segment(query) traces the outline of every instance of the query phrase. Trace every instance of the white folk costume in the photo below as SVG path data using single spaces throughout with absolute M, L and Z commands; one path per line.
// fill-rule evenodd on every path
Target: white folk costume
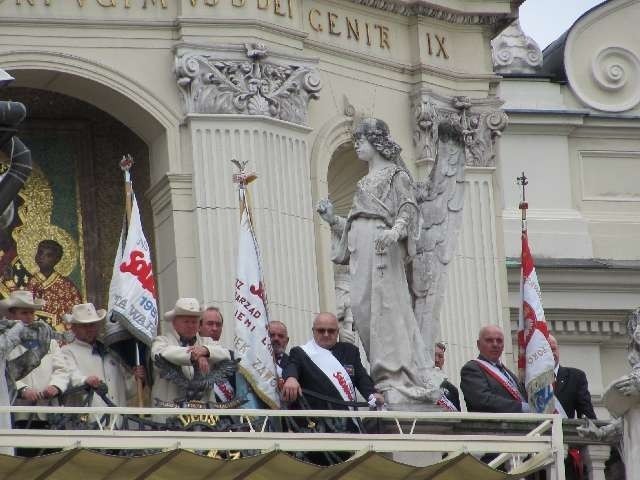
M 129 399 L 133 398 L 136 393 L 136 384 L 132 371 L 114 354 L 105 349 L 76 339 L 71 343 L 61 348 L 61 353 L 64 358 L 64 372 L 55 371 L 51 384 L 59 388 L 58 380 L 66 376 L 68 380 L 68 385 L 60 390 L 64 392 L 68 388 L 83 385 L 88 376 L 97 376 L 106 384 L 108 389 L 107 396 L 118 406 L 127 406 Z M 95 393 L 90 406 L 98 407 L 105 406 L 105 402 Z M 81 398 L 73 396 L 65 401 L 65 406 L 77 405 Z
M 11 325 L 5 318 L 1 322 L 8 322 L 2 327 L 6 327 L 0 337 L 0 368 L 2 372 L 0 375 L 0 405 L 10 405 L 11 400 L 7 383 L 7 361 L 17 357 L 11 357 L 13 350 L 24 342 L 33 341 L 33 334 L 27 340 L 26 336 L 28 327 L 22 321 L 16 321 Z M 18 290 L 11 292 L 9 297 L 0 301 L 0 312 L 4 317 L 10 308 L 23 308 L 36 311 L 42 308 L 46 303 L 41 299 L 34 299 L 32 291 L 24 290 Z M 11 419 L 9 413 L 0 414 L 0 429 L 11 429 Z M 13 448 L 9 447 L 0 447 L 0 453 L 9 454 L 13 454 Z M 45 353 L 46 349 L 35 347 L 34 350 L 39 350 Z M 50 336 L 47 336 L 46 342 L 50 342 Z M 44 325 L 40 325 L 40 331 Z M 26 349 L 21 350 L 24 353 Z M 35 361 L 40 360 L 37 357 Z
M 64 358 L 61 353 L 61 350 L 56 340 L 50 340 L 49 352 L 42 359 L 39 366 L 20 379 L 16 381 L 15 387 L 18 395 L 13 404 L 19 406 L 27 406 L 31 405 L 40 406 L 49 406 L 49 399 L 44 399 L 33 402 L 28 401 L 20 397 L 20 392 L 26 389 L 33 389 L 40 392 L 53 383 L 64 384 L 67 377 L 64 373 L 62 379 L 53 379 L 52 376 L 54 369 L 59 372 L 63 371 Z M 23 345 L 17 345 L 11 352 L 9 356 L 9 360 L 14 359 L 26 352 L 27 348 Z M 29 420 L 29 414 L 25 413 L 16 413 L 14 416 L 15 420 Z M 38 414 L 39 420 L 46 420 L 46 414 Z
M 64 359 L 61 369 L 55 368 L 53 374 L 51 384 L 57 387 L 64 393 L 68 388 L 83 385 L 88 377 L 96 376 L 104 382 L 108 389 L 107 396 L 118 406 L 127 406 L 129 398 L 133 397 L 136 392 L 135 380 L 132 372 L 115 354 L 109 351 L 99 342 L 92 344 L 77 339 L 61 348 L 61 353 Z M 106 317 L 105 309 L 96 310 L 92 303 L 74 305 L 70 319 L 70 324 L 84 324 L 102 321 Z M 105 402 L 95 393 L 90 406 L 98 407 L 105 406 Z M 65 405 L 78 405 L 83 395 L 65 399 Z
M 189 343 L 184 345 L 171 323 L 165 323 L 165 333 L 156 337 L 153 342 L 151 350 L 153 360 L 159 354 L 169 362 L 180 367 L 184 376 L 188 379 L 192 379 L 195 372 L 191 359 L 190 346 L 202 346 L 208 349 L 209 353 L 208 361 L 211 368 L 217 362 L 230 359 L 230 352 L 217 342 L 208 337 L 202 337 L 197 334 Z M 172 382 L 160 377 L 157 367 L 154 371 L 154 381 L 152 389 L 152 406 L 172 403 L 177 399 L 184 397 L 184 393 L 179 386 Z M 196 299 L 188 298 L 180 298 L 176 303 L 175 308 L 165 314 L 165 319 L 170 321 L 177 315 L 201 317 L 200 305 Z M 207 393 L 206 398 L 201 398 L 202 401 L 216 401 L 213 391 Z

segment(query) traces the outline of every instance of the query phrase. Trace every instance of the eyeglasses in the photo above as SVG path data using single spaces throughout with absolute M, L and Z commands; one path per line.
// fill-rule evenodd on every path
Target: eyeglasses
M 324 334 L 332 335 L 336 334 L 338 330 L 339 329 L 333 328 L 314 328 L 313 330 L 317 333 L 321 335 L 326 335 Z

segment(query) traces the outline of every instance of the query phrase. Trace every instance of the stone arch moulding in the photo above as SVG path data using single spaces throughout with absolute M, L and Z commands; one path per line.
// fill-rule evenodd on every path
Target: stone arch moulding
M 51 87 L 44 88 L 86 101 L 105 111 L 129 127 L 150 146 L 162 134 L 166 135 L 166 155 L 171 165 L 180 160 L 180 148 L 178 130 L 182 116 L 167 107 L 161 100 L 145 87 L 118 71 L 89 59 L 68 54 L 35 50 L 18 50 L 0 54 L 0 66 L 10 72 L 31 71 L 40 71 L 68 75 L 93 85 L 95 88 L 106 87 L 123 99 L 122 105 L 128 102 L 129 106 L 133 105 L 143 117 L 147 117 L 152 122 L 138 121 L 119 111 L 107 102 L 100 104 L 95 99 L 80 95 L 70 90 Z
M 315 206 L 320 199 L 328 196 L 328 181 L 327 177 L 330 162 L 336 152 L 352 142 L 352 129 L 354 120 L 353 116 L 338 115 L 325 122 L 318 131 L 311 152 L 310 164 L 312 200 Z M 318 215 L 314 215 L 315 242 L 320 305 L 322 310 L 334 311 L 334 304 L 335 299 L 333 273 L 330 250 L 330 231 Z

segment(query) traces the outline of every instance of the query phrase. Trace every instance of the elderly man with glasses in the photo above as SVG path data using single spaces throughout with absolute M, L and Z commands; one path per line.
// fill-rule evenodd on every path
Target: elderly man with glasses
M 333 313 L 320 313 L 315 317 L 312 330 L 314 338 L 302 346 L 292 348 L 289 355 L 289 362 L 284 369 L 283 376 L 285 382 L 282 390 L 283 400 L 291 402 L 296 401 L 304 388 L 341 401 L 349 402 L 356 401 L 356 388 L 372 407 L 385 403 L 382 395 L 376 392 L 373 381 L 362 365 L 358 349 L 354 345 L 338 341 L 338 320 Z M 334 405 L 311 396 L 305 396 L 311 409 L 345 409 L 344 406 Z

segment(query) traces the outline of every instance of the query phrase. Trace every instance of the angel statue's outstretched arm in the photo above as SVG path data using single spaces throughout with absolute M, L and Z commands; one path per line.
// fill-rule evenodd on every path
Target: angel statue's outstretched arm
M 416 255 L 412 261 L 413 270 L 411 287 L 415 300 L 415 315 L 428 350 L 432 352 L 435 342 L 441 340 L 439 317 L 445 289 L 447 269 L 455 250 L 462 223 L 462 213 L 464 197 L 465 146 L 461 127 L 449 122 L 438 125 L 438 141 L 435 161 L 427 181 L 418 183 L 417 188 L 417 197 L 420 213 L 423 218 L 422 231 L 418 242 Z
M 606 425 L 599 427 L 589 418 L 583 417 L 584 424 L 576 428 L 577 432 L 580 437 L 594 439 L 600 441 L 606 441 L 611 442 L 618 441 L 622 438 L 623 426 L 622 418 L 613 419 L 611 422 Z
M 324 221 L 328 223 L 332 230 L 332 233 L 338 236 L 342 234 L 346 223 L 346 219 L 340 216 L 335 213 L 335 209 L 333 203 L 327 198 L 326 198 L 319 201 L 316 210 L 320 216 Z

